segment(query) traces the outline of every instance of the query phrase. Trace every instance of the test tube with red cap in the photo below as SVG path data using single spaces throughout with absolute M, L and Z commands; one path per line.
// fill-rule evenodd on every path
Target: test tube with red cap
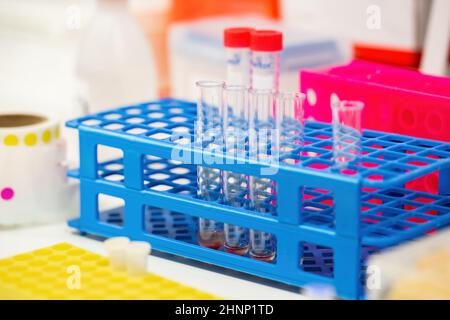
M 224 45 L 226 49 L 227 73 L 227 85 L 250 86 L 251 78 L 251 61 L 250 40 L 251 34 L 254 30 L 253 28 L 243 27 L 238 27 L 234 28 L 228 28 L 224 30 Z
M 252 32 L 250 42 L 250 47 L 252 52 L 251 63 L 252 70 L 251 73 L 251 86 L 253 89 L 264 90 L 271 90 L 278 91 L 279 85 L 279 76 L 280 54 L 283 48 L 283 36 L 281 32 L 272 30 L 257 30 Z

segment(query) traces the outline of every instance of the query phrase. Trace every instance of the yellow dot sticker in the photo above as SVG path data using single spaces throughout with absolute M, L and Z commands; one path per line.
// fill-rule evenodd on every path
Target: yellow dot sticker
M 4 144 L 7 146 L 14 146 L 18 145 L 19 141 L 19 139 L 14 135 L 7 135 L 4 139 Z
M 32 146 L 36 145 L 37 141 L 37 135 L 33 133 L 30 133 L 25 136 L 24 141 L 27 146 Z
M 46 129 L 48 130 L 45 130 L 42 134 L 42 139 L 44 142 L 44 143 L 48 144 L 51 140 L 52 137 L 51 134 L 50 130 Z

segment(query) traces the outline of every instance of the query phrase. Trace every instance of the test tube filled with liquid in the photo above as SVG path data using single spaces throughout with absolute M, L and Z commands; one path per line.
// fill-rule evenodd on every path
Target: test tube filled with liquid
M 211 151 L 220 150 L 223 146 L 223 133 L 222 120 L 226 111 L 223 104 L 223 96 L 224 82 L 210 81 L 200 81 L 196 83 L 198 91 L 197 112 L 197 120 L 195 132 L 195 144 L 205 150 Z M 222 178 L 220 170 L 201 166 L 197 166 L 197 195 L 200 199 L 208 201 L 221 201 Z M 198 240 L 199 245 L 214 249 L 219 249 L 223 244 L 223 223 L 204 218 L 199 218 L 198 227 L 199 227 Z
M 249 138 L 249 156 L 251 160 L 256 160 L 261 163 L 265 163 L 269 164 L 277 157 L 270 152 L 277 149 L 278 139 L 276 132 L 276 122 L 274 114 L 274 94 L 272 90 L 260 90 L 254 89 L 250 91 Z M 274 181 L 269 178 L 275 173 L 271 170 L 263 171 L 262 167 L 261 176 L 249 176 L 249 196 L 251 208 L 259 213 L 271 216 L 275 213 L 276 207 L 275 203 L 276 191 L 276 187 Z M 274 260 L 276 255 L 276 240 L 273 234 L 262 231 L 252 229 L 250 232 L 250 255 L 253 259 L 270 262 Z
M 361 138 L 362 132 L 361 119 L 364 103 L 357 101 L 337 101 L 332 104 L 333 138 L 333 157 L 336 168 L 344 168 L 351 164 L 355 164 L 359 158 L 361 153 Z
M 245 160 L 246 153 L 246 139 L 248 135 L 248 91 L 246 86 L 236 85 L 225 86 L 224 96 L 225 98 L 225 107 L 228 108 L 227 113 L 228 117 L 223 122 L 223 128 L 226 154 L 235 159 Z M 231 206 L 240 208 L 245 206 L 245 198 L 248 184 L 246 175 L 229 171 L 223 171 L 223 191 L 224 203 Z M 249 240 L 248 229 L 243 227 L 229 224 L 224 224 L 225 238 L 225 242 L 224 247 L 226 251 L 239 255 L 243 255 L 247 254 L 249 246 Z M 241 163 L 238 161 L 235 165 L 245 165 L 245 161 Z

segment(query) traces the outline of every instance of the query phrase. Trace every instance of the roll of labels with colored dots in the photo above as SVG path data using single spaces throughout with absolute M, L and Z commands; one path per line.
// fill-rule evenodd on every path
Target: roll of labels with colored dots
M 0 112 L 0 226 L 16 225 L 64 221 L 77 212 L 77 191 L 74 185 L 69 183 L 66 176 L 67 170 L 65 165 L 66 157 L 65 141 L 60 137 L 60 124 L 57 120 L 43 114 L 24 112 Z
M 60 137 L 60 126 L 59 122 L 50 119 L 43 115 L 38 114 L 12 113 L 0 113 L 0 146 L 8 147 L 23 146 L 32 147 L 42 145 L 49 145 L 57 141 Z

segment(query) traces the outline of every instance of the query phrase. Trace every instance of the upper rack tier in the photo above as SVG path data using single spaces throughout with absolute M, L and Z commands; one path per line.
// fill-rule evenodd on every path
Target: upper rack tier
M 450 168 L 450 143 L 430 140 L 383 132 L 368 130 L 363 130 L 362 141 L 362 153 L 358 164 L 350 166 L 344 169 L 336 170 L 333 166 L 333 153 L 332 128 L 330 124 L 306 121 L 304 132 L 304 145 L 300 146 L 294 140 L 280 155 L 279 166 L 289 171 L 317 170 L 335 177 L 343 176 L 354 179 L 360 179 L 362 187 L 381 188 L 396 186 L 401 186 L 405 183 L 435 171 Z M 172 135 L 190 134 L 192 142 L 194 131 L 194 123 L 196 119 L 196 103 L 173 99 L 162 99 L 157 101 L 129 106 L 90 115 L 67 122 L 68 127 L 80 129 L 84 128 L 108 135 L 114 135 L 123 139 L 140 143 L 157 142 L 160 146 L 172 147 L 178 144 L 186 144 L 186 139 L 174 139 Z

